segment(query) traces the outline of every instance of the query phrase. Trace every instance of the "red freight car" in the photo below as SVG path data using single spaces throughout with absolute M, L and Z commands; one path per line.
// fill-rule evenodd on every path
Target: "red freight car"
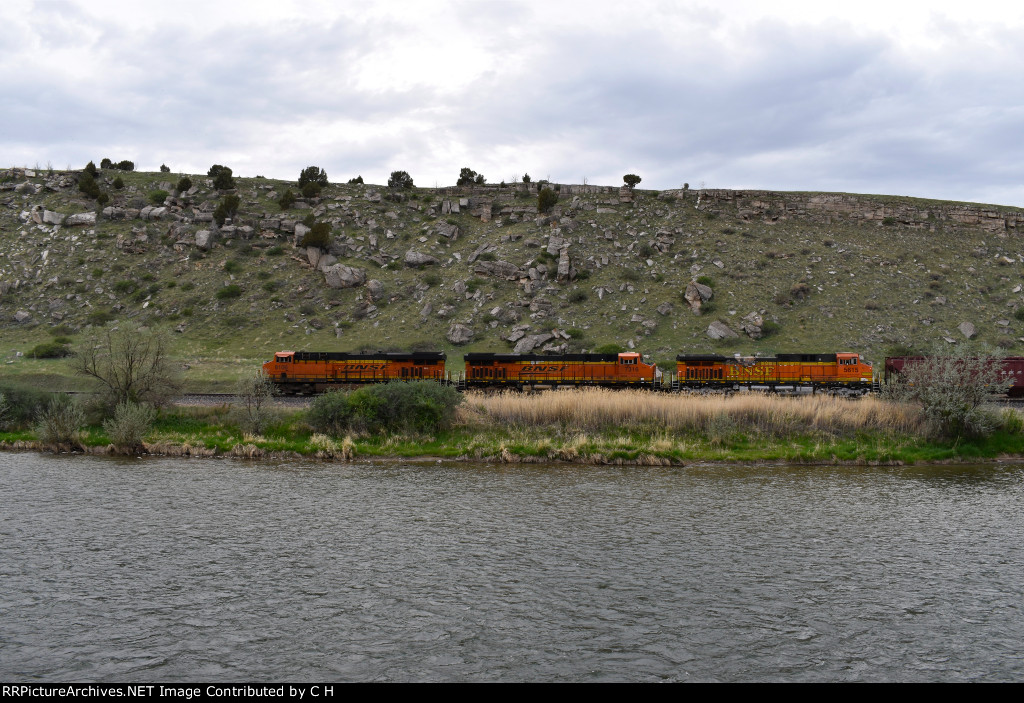
M 1001 365 L 1001 376 L 1005 378 L 1013 378 L 1013 384 L 1006 393 L 1008 397 L 1024 397 L 1024 357 L 1007 357 L 1003 359 L 994 359 L 992 363 Z M 899 357 L 889 357 L 885 358 L 884 375 L 884 380 L 887 384 L 897 375 L 901 373 L 908 364 L 912 364 L 916 361 L 924 361 L 927 357 L 919 356 L 903 356 Z

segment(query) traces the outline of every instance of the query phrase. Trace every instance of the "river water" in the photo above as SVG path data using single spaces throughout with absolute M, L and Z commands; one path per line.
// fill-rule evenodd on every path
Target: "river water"
M 466 681 L 1021 680 L 1024 676 L 1024 467 L 1017 465 L 896 468 L 703 466 L 680 468 L 440 464 L 353 464 L 85 457 L 0 453 L 0 679 L 7 681 Z

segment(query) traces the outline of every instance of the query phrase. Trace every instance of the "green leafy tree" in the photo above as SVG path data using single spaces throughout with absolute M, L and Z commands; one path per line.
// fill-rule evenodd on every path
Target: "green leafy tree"
M 457 181 L 457 186 L 462 187 L 475 184 L 482 185 L 486 183 L 486 179 L 483 174 L 479 174 L 473 170 L 467 167 L 461 169 L 459 177 Z
M 631 190 L 642 181 L 641 177 L 635 174 L 626 174 L 623 178 L 625 185 Z
M 100 169 L 109 169 L 113 167 L 112 161 L 108 158 L 101 159 Z
M 233 178 L 232 171 L 229 167 L 223 166 L 215 163 L 208 171 L 208 177 L 212 178 L 214 187 L 219 190 L 229 190 L 235 188 L 235 182 Z

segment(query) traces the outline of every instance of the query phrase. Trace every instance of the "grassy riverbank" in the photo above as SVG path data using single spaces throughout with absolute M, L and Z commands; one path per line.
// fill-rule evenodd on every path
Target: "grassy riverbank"
M 229 405 L 213 408 L 173 408 L 160 411 L 136 453 L 189 456 L 235 456 L 242 457 L 305 456 L 336 460 L 380 458 L 440 458 L 508 462 L 569 462 L 603 464 L 677 465 L 698 462 L 751 462 L 892 464 L 984 459 L 1024 454 L 1021 414 L 1012 409 L 992 410 L 1000 416 L 1000 427 L 989 438 L 954 441 L 934 438 L 919 408 L 870 398 L 853 401 L 823 396 L 788 398 L 757 395 L 699 396 L 589 390 L 537 394 L 466 394 L 449 427 L 428 433 L 405 431 L 378 432 L 342 430 L 329 434 L 318 428 L 309 410 L 278 407 L 259 436 L 244 432 L 236 410 Z M 75 439 L 80 450 L 97 453 L 118 451 L 102 425 L 85 426 Z M 8 447 L 45 449 L 32 429 L 0 433 L 0 443 Z

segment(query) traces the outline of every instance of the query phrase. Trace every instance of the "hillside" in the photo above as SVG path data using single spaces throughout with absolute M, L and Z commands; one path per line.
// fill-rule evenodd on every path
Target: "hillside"
M 66 386 L 64 362 L 26 358 L 35 345 L 65 336 L 73 344 L 86 327 L 131 319 L 170 331 L 191 387 L 216 387 L 253 370 L 277 350 L 443 349 L 455 369 L 466 351 L 581 351 L 613 343 L 641 351 L 661 364 L 682 352 L 753 353 L 854 350 L 877 362 L 897 345 L 918 348 L 965 339 L 965 331 L 1016 354 L 1024 354 L 1023 251 L 1015 235 L 1024 224 L 1024 209 L 871 195 L 712 190 L 656 192 L 562 183 L 554 210 L 537 214 L 537 184 L 404 191 L 396 202 L 384 186 L 330 184 L 316 197 L 283 211 L 276 200 L 296 182 L 237 177 L 234 191 L 217 191 L 208 177 L 196 175 L 186 193 L 174 191 L 181 174 L 101 171 L 97 182 L 110 199 L 104 208 L 78 191 L 80 173 L 10 169 L 0 173 L 0 340 L 5 375 L 35 385 Z M 328 251 L 298 246 L 310 217 L 332 227 Z M 228 193 L 240 197 L 239 212 L 218 228 L 213 211 Z M 736 336 L 713 340 L 708 329 Z

